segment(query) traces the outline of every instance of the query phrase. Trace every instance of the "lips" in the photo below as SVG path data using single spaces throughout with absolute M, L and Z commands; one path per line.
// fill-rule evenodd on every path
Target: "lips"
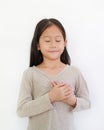
M 58 52 L 60 51 L 54 50 L 50 51 L 47 52 L 53 53 Z

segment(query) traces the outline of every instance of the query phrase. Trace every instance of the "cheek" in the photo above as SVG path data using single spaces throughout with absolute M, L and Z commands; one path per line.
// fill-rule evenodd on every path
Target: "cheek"
M 64 51 L 65 46 L 63 45 L 59 47 L 60 49 L 60 50 Z
M 40 46 L 40 51 L 43 52 L 47 51 L 48 49 L 48 47 L 46 46 Z
M 61 55 L 64 51 L 65 47 L 64 46 L 60 48 Z

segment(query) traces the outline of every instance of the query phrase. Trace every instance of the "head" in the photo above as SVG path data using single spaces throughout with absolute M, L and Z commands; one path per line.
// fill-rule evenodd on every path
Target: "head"
M 39 47 L 39 42 L 41 37 L 44 31 L 45 33 L 46 29 L 54 25 L 59 29 L 62 35 L 64 41 L 66 44 L 66 35 L 63 25 L 57 20 L 53 18 L 50 19 L 44 19 L 39 22 L 36 27 L 35 30 L 31 45 L 30 58 L 30 67 L 34 65 L 36 66 L 42 63 L 43 61 L 43 56 L 41 52 L 38 47 Z M 67 45 L 65 45 L 62 53 L 60 57 L 60 60 L 65 64 L 69 64 L 70 66 L 70 58 L 67 51 L 66 46 Z

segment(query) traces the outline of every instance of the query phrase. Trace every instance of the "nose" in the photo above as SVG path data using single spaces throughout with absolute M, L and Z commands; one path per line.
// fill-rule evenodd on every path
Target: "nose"
M 50 45 L 52 48 L 56 48 L 56 44 L 55 41 L 52 40 Z

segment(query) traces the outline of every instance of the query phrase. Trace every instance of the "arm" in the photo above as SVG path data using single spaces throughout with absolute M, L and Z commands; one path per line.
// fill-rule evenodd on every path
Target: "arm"
M 78 72 L 76 83 L 75 88 L 76 103 L 75 109 L 74 107 L 73 111 L 78 111 L 90 108 L 90 104 L 91 106 L 89 98 L 89 93 L 87 85 L 85 80 L 80 72 Z
M 17 114 L 21 117 L 26 117 L 35 116 L 44 112 L 51 110 L 53 107 L 51 103 L 49 98 L 49 94 L 47 93 L 44 95 L 33 100 L 32 97 L 32 90 L 33 92 L 32 85 L 32 74 L 28 73 L 28 71 L 25 71 L 23 75 L 22 81 L 21 84 L 19 96 L 17 110 Z

